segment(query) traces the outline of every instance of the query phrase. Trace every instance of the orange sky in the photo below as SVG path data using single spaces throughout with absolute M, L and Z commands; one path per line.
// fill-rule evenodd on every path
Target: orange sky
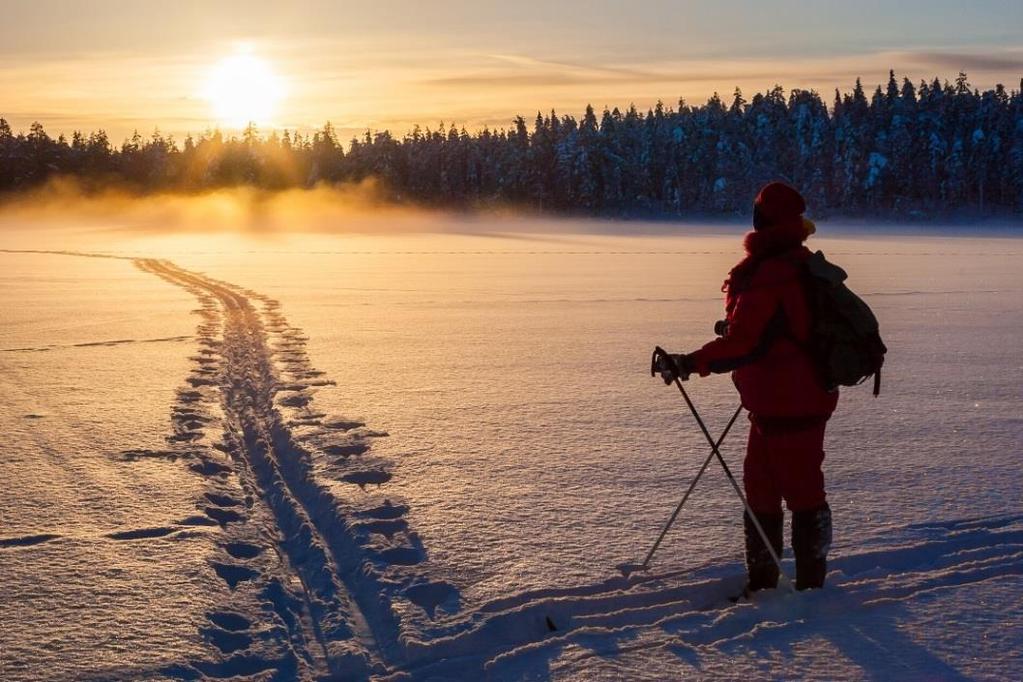
M 1008 25 L 1023 26 L 1023 3 L 979 2 L 966 9 L 959 3 L 906 1 L 896 9 L 881 3 L 817 3 L 812 10 L 791 2 L 778 2 L 765 14 L 762 3 L 722 1 L 709 10 L 704 3 L 648 1 L 621 8 L 619 3 L 520 3 L 511 11 L 455 1 L 427 10 L 422 3 L 381 0 L 370 9 L 348 3 L 216 3 L 166 3 L 39 0 L 12 4 L 0 31 L 0 114 L 19 130 L 40 119 L 51 133 L 105 128 L 116 142 L 138 129 L 145 135 L 157 127 L 178 137 L 229 123 L 218 118 L 203 89 L 215 64 L 243 47 L 264 61 L 280 79 L 287 92 L 263 127 L 311 129 L 330 119 L 346 138 L 369 127 L 402 133 L 416 123 L 432 126 L 443 120 L 468 127 L 505 126 L 516 113 L 532 118 L 537 110 L 579 114 L 584 105 L 649 107 L 659 99 L 673 105 L 680 96 L 701 104 L 714 90 L 729 98 L 737 85 L 749 95 L 778 83 L 787 88 L 816 88 L 829 100 L 835 86 L 847 90 L 858 75 L 869 88 L 885 80 L 889 67 L 912 78 L 951 77 L 966 69 L 974 85 L 984 88 L 1000 82 L 1017 89 L 1023 70 L 1023 43 Z

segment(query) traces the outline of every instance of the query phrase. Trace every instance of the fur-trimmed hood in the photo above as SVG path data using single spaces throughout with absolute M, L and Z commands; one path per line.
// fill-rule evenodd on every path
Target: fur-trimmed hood
M 743 242 L 744 248 L 748 257 L 759 258 L 769 257 L 790 249 L 802 243 L 808 238 L 810 233 L 804 221 L 781 224 L 768 229 L 751 231 L 745 235 Z
M 815 230 L 813 223 L 806 219 L 799 222 L 779 224 L 767 229 L 751 231 L 744 236 L 743 244 L 747 255 L 730 272 L 722 287 L 722 291 L 726 292 L 726 311 L 730 312 L 734 306 L 737 295 L 750 286 L 751 281 L 759 265 L 765 260 L 800 247 L 803 243 Z

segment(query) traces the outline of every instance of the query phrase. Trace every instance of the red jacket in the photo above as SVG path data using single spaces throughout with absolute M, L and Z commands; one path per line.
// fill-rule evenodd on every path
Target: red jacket
M 709 342 L 690 357 L 700 375 L 733 371 L 733 379 L 745 408 L 755 415 L 769 417 L 829 416 L 837 406 L 838 392 L 825 391 L 811 357 L 802 345 L 809 337 L 811 326 L 810 312 L 800 275 L 802 262 L 811 253 L 802 243 L 806 234 L 778 228 L 748 234 L 745 243 L 749 255 L 732 272 L 726 286 L 727 335 Z

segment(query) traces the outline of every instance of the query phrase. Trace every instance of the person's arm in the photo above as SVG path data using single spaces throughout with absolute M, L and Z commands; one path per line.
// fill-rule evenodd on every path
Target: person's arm
M 765 339 L 769 327 L 779 312 L 780 301 L 777 285 L 750 289 L 738 295 L 735 307 L 729 320 L 726 335 L 710 342 L 688 356 L 689 363 L 702 377 L 712 373 L 725 373 L 755 361 L 766 350 Z

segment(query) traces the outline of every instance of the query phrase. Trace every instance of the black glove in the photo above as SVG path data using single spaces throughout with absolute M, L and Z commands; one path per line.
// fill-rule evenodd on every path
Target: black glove
M 654 368 L 660 375 L 666 385 L 673 383 L 677 378 L 685 382 L 695 370 L 693 363 L 689 356 L 685 354 L 658 355 Z

